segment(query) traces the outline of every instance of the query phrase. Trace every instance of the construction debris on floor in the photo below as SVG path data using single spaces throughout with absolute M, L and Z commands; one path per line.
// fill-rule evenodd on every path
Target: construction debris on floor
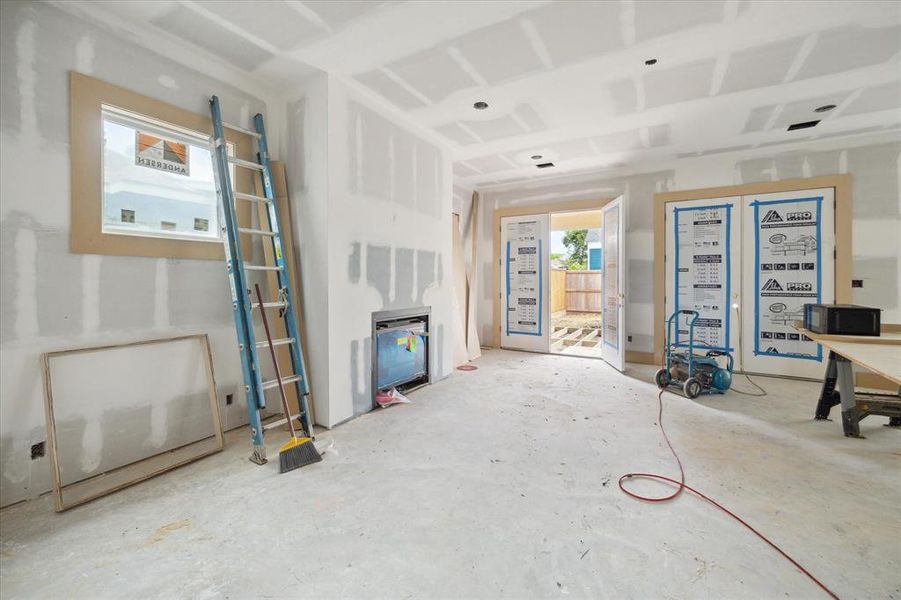
M 395 388 L 390 388 L 389 390 L 379 391 L 376 395 L 376 402 L 382 407 L 387 407 L 396 404 L 403 404 L 410 403 L 410 400 L 403 394 Z

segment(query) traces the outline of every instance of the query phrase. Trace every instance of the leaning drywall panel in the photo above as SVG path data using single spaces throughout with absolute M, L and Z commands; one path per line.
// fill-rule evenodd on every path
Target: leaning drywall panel
M 451 327 L 454 339 L 453 350 L 454 365 L 458 366 L 469 361 L 468 350 L 466 344 L 466 313 L 467 305 L 466 300 L 468 289 L 465 267 L 464 251 L 460 231 L 460 214 L 454 213 L 452 217 L 452 267 L 451 271 L 453 279 L 453 305 Z

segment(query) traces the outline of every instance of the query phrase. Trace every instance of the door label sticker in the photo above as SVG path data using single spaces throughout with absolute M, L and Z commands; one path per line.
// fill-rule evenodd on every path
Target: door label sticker
M 675 312 L 686 309 L 696 311 L 700 314 L 695 324 L 694 343 L 704 349 L 714 349 L 733 352 L 730 341 L 731 254 L 731 234 L 732 204 L 674 208 L 675 272 Z M 692 317 L 679 315 L 676 320 L 675 342 L 682 346 L 687 346 L 689 333 L 688 324 Z
M 755 329 L 754 354 L 822 361 L 822 347 L 797 332 L 793 326 L 794 321 L 803 321 L 804 303 L 820 303 L 822 297 L 821 226 L 821 214 L 822 197 L 753 202 L 755 223 Z
M 604 241 L 604 266 L 602 278 L 603 282 L 603 344 L 618 350 L 620 325 L 619 320 L 620 295 L 622 291 L 619 288 L 619 247 L 622 242 L 619 238 L 619 227 L 620 211 L 619 207 L 613 207 L 605 210 L 603 231 Z
M 507 335 L 542 335 L 543 287 L 541 262 L 542 258 L 541 229 L 537 221 L 510 222 L 507 226 L 506 271 L 507 302 L 506 329 Z

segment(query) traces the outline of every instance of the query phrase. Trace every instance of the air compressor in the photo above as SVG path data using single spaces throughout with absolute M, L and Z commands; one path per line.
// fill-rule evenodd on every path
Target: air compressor
M 665 366 L 655 374 L 655 381 L 659 388 L 663 389 L 671 385 L 680 386 L 687 397 L 693 399 L 703 394 L 723 393 L 731 387 L 734 362 L 732 355 L 727 351 L 709 350 L 703 354 L 695 354 L 695 324 L 699 317 L 699 312 L 692 310 L 680 310 L 673 313 L 667 320 L 665 355 Z M 688 344 L 679 341 L 676 334 L 676 341 L 672 341 L 672 332 L 674 321 L 677 331 L 679 314 L 690 316 L 688 323 Z M 725 364 L 720 363 L 721 358 Z

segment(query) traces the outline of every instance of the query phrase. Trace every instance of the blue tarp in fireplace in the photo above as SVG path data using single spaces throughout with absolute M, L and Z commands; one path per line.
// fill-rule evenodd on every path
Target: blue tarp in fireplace
M 414 323 L 402 328 L 391 328 L 385 331 L 377 333 L 377 361 L 378 369 L 377 386 L 379 390 L 390 388 L 416 379 L 426 374 L 427 346 L 427 338 L 425 334 L 425 323 Z

